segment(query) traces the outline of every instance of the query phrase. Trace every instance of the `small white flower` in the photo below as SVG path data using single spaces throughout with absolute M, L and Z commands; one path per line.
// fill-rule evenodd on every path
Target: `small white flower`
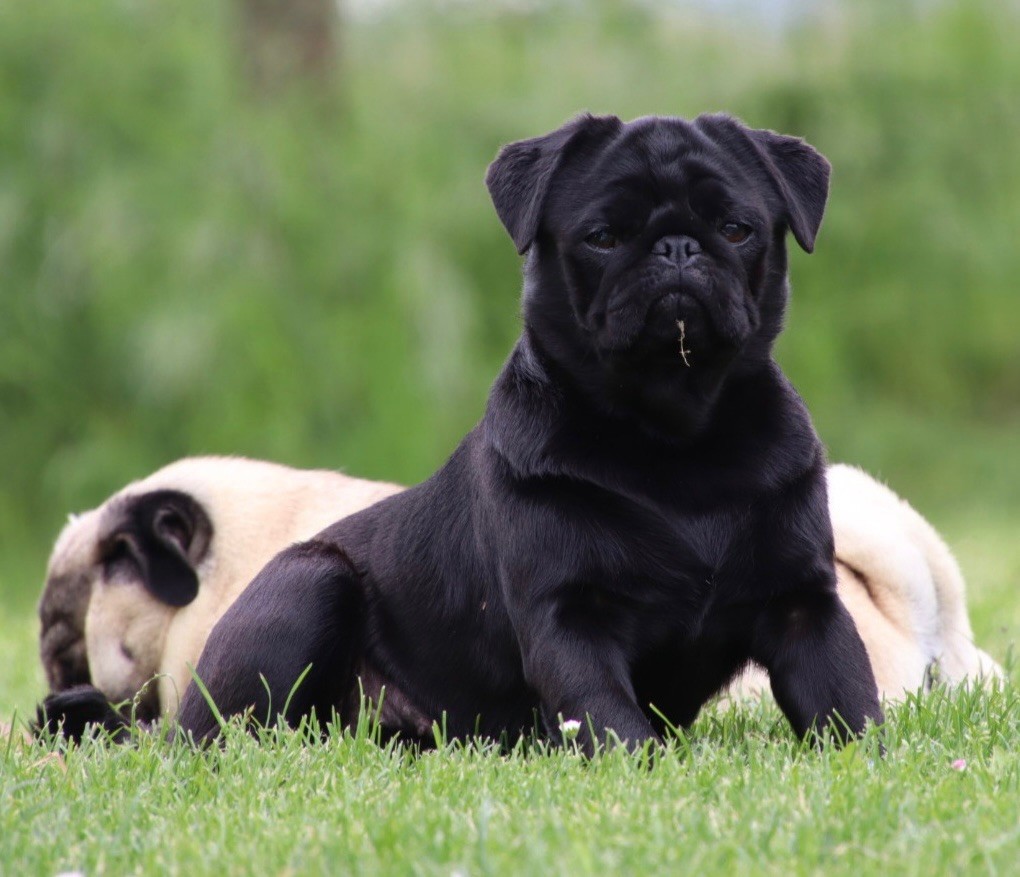
M 565 741 L 570 742 L 576 739 L 580 730 L 581 724 L 580 720 L 563 720 L 559 726 L 561 732 Z

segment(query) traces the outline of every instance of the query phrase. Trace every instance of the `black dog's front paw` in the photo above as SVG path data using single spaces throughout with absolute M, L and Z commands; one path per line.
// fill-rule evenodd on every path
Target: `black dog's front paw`
M 100 690 L 90 685 L 80 685 L 49 696 L 39 705 L 33 729 L 34 734 L 45 733 L 80 742 L 83 737 L 98 730 L 106 731 L 115 742 L 123 742 L 129 735 L 129 723 L 109 702 Z
M 763 616 L 759 629 L 768 645 L 754 656 L 768 668 L 773 695 L 798 735 L 804 737 L 815 735 L 819 741 L 829 738 L 842 745 L 863 735 L 868 721 L 880 726 L 884 720 L 873 672 L 865 647 L 848 612 L 834 593 L 822 594 L 796 601 L 778 602 Z

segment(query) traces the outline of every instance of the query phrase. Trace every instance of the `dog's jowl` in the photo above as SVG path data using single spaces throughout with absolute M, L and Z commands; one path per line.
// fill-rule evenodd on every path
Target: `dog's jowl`
M 752 658 L 767 667 L 777 700 L 797 733 L 828 726 L 843 736 L 882 718 L 872 671 L 853 622 L 836 596 L 832 533 L 826 506 L 823 453 L 803 404 L 772 358 L 788 297 L 785 233 L 811 251 L 826 203 L 829 166 L 802 140 L 745 127 L 729 117 L 619 119 L 584 115 L 550 134 L 504 147 L 485 178 L 498 214 L 520 252 L 526 253 L 522 334 L 496 381 L 481 421 L 431 479 L 342 521 L 272 559 L 218 623 L 196 668 L 222 713 L 265 717 L 288 702 L 288 722 L 310 713 L 353 721 L 360 681 L 369 695 L 384 688 L 383 729 L 424 740 L 437 720 L 453 735 L 529 732 L 537 716 L 552 736 L 561 717 L 638 745 L 694 718 L 702 704 Z M 181 705 L 180 724 L 200 738 L 217 733 L 216 719 L 194 684 Z

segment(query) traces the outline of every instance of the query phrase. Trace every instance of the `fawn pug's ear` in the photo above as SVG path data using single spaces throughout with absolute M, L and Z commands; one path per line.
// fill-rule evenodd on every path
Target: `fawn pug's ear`
M 100 541 L 100 557 L 108 579 L 126 575 L 142 583 L 151 594 L 162 602 L 175 607 L 185 606 L 197 596 L 199 584 L 196 568 L 208 551 L 212 535 L 212 523 L 202 506 L 189 494 L 171 490 L 158 490 L 136 496 L 129 496 L 110 509 Z

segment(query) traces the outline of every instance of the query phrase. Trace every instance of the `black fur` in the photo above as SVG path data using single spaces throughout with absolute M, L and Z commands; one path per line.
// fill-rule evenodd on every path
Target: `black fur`
M 882 718 L 871 668 L 854 624 L 835 594 L 832 534 L 826 504 L 822 451 L 804 406 L 771 357 L 787 300 L 785 233 L 790 228 L 806 250 L 812 248 L 827 198 L 828 163 L 803 141 L 746 128 L 728 117 L 648 118 L 625 124 L 615 118 L 582 116 L 552 134 L 506 147 L 489 169 L 487 181 L 497 212 L 526 259 L 523 333 L 493 388 L 484 417 L 432 479 L 325 529 L 314 541 L 284 551 L 268 564 L 214 629 L 196 670 L 224 713 L 270 709 L 259 673 L 269 680 L 273 708 L 279 710 L 304 667 L 314 665 L 286 717 L 292 722 L 311 708 L 334 704 L 347 722 L 358 677 L 386 687 L 400 706 L 383 718 L 387 729 L 421 736 L 434 719 L 455 735 L 529 732 L 537 712 L 555 738 L 558 719 L 589 719 L 600 739 L 609 729 L 633 745 L 659 737 L 664 722 L 683 726 L 751 658 L 767 666 L 778 702 L 799 735 L 839 717 L 853 735 Z M 199 738 L 216 735 L 216 721 L 194 686 L 188 687 L 178 720 Z
M 119 568 L 134 581 L 140 581 L 157 598 L 168 605 L 182 607 L 193 601 L 198 594 L 199 582 L 195 568 L 204 559 L 212 538 L 212 525 L 203 507 L 190 495 L 176 490 L 163 489 L 126 497 L 108 512 L 109 520 L 104 523 L 105 534 L 99 540 L 99 556 L 109 579 L 116 579 Z
M 90 685 L 78 685 L 61 692 L 49 695 L 38 708 L 33 728 L 34 735 L 42 732 L 67 738 L 79 742 L 87 735 L 105 732 L 115 741 L 123 743 L 129 736 L 129 721 L 110 704 L 103 693 Z

